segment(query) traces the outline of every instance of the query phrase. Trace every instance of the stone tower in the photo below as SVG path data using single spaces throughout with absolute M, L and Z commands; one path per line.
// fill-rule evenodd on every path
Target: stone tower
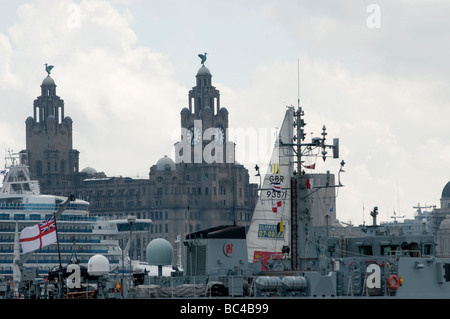
M 32 177 L 40 181 L 41 190 L 44 194 L 48 188 L 62 187 L 73 186 L 77 174 L 79 170 L 79 151 L 72 148 L 72 118 L 64 116 L 64 102 L 60 97 L 56 95 L 56 85 L 50 74 L 43 81 L 41 85 L 41 95 L 37 97 L 33 104 L 33 117 L 26 118 L 26 152 L 28 155 L 28 163 Z
M 227 141 L 228 117 L 228 110 L 220 105 L 220 93 L 212 84 L 212 76 L 208 68 L 203 65 L 198 71 L 196 77 L 196 86 L 191 89 L 188 95 L 189 99 L 188 108 L 182 108 L 181 115 L 182 141 L 176 145 L 175 155 L 177 163 L 205 163 L 209 164 L 234 163 L 234 143 Z

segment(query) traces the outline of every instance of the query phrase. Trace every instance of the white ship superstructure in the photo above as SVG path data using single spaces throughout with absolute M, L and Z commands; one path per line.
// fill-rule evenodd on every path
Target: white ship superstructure
M 0 276 L 7 278 L 12 278 L 14 271 L 14 259 L 18 260 L 23 256 L 20 244 L 18 242 L 18 233 L 26 227 L 35 225 L 45 220 L 50 219 L 67 198 L 62 196 L 46 195 L 40 194 L 38 181 L 31 180 L 28 167 L 19 161 L 17 157 L 9 156 L 5 170 L 0 171 L 4 178 L 2 187 L 0 191 Z M 59 243 L 59 251 L 62 263 L 66 264 L 75 255 L 80 263 L 86 265 L 90 257 L 96 254 L 105 255 L 109 260 L 111 267 L 120 266 L 122 257 L 127 257 L 127 253 L 123 252 L 119 244 L 120 225 L 124 221 L 112 221 L 89 215 L 89 202 L 78 199 L 71 202 L 57 219 L 57 228 Z M 57 244 L 55 243 L 37 250 L 29 257 L 24 266 L 38 267 L 40 275 L 47 275 L 50 269 L 60 263 Z M 146 221 L 146 225 L 152 221 Z M 122 230 L 123 235 L 126 231 Z

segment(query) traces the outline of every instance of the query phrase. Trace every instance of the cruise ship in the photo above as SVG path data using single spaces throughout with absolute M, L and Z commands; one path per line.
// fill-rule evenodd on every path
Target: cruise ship
M 6 162 L 5 170 L 0 170 L 0 174 L 4 176 L 3 182 L 0 192 L 0 278 L 8 280 L 17 280 L 18 267 L 14 267 L 19 262 L 20 266 L 37 268 L 40 277 L 48 275 L 50 269 L 56 265 L 62 264 L 66 265 L 75 258 L 80 265 L 87 265 L 89 258 L 96 254 L 101 254 L 107 257 L 112 268 L 120 268 L 125 265 L 124 259 L 128 257 L 129 243 L 120 245 L 122 236 L 130 237 L 130 220 L 107 220 L 103 218 L 89 215 L 89 202 L 78 199 L 69 202 L 62 214 L 57 219 L 57 228 L 59 247 L 56 243 L 40 248 L 25 258 L 19 243 L 19 233 L 26 227 L 35 225 L 51 218 L 67 199 L 66 197 L 40 194 L 39 181 L 31 180 L 28 167 L 21 159 L 22 154 L 10 154 L 5 158 Z M 133 229 L 140 231 L 147 229 L 152 220 L 134 220 Z

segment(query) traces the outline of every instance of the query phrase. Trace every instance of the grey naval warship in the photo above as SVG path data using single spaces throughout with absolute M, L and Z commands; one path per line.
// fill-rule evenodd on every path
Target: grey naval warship
M 173 246 L 166 240 L 161 238 L 152 240 L 147 247 L 147 264 L 135 266 L 133 272 L 120 272 L 117 267 L 111 267 L 107 258 L 100 254 L 93 255 L 84 268 L 73 261 L 66 266 L 53 268 L 44 284 L 41 278 L 34 278 L 31 271 L 24 271 L 21 275 L 24 289 L 33 289 L 32 297 L 42 299 L 52 298 L 131 299 L 180 299 L 192 302 L 214 298 L 230 298 L 234 300 L 277 299 L 379 299 L 450 298 L 450 258 L 439 258 L 435 256 L 436 246 L 434 237 L 430 234 L 414 235 L 393 235 L 384 227 L 377 224 L 377 207 L 371 212 L 372 222 L 359 237 L 332 237 L 326 232 L 320 233 L 312 226 L 311 207 L 311 195 L 320 189 L 342 187 L 340 176 L 345 163 L 341 160 L 337 184 L 329 179 L 322 185 L 314 185 L 311 181 L 311 175 L 302 166 L 305 157 L 314 154 L 326 158 L 339 159 L 339 140 L 335 139 L 329 144 L 325 125 L 320 136 L 305 142 L 303 111 L 299 104 L 296 110 L 293 106 L 287 107 L 268 168 L 259 190 L 260 194 L 249 230 L 240 225 L 224 225 L 188 234 L 178 241 L 183 250 L 183 267 L 172 265 Z M 17 298 L 4 284 L 0 293 L 3 298 Z M 20 297 L 25 298 L 30 295 L 26 290 Z

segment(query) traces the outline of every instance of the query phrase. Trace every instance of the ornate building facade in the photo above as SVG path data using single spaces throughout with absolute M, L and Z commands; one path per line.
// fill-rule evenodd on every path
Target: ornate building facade
M 64 102 L 60 97 L 56 95 L 56 84 L 49 74 L 43 81 L 41 85 L 41 95 L 33 102 L 33 117 L 28 117 L 26 121 L 26 151 L 28 155 L 28 163 L 33 178 L 39 179 L 42 188 L 47 188 L 70 187 L 77 184 L 76 177 L 79 171 L 79 153 L 72 145 L 72 118 L 64 116 Z
M 212 84 L 212 74 L 206 66 L 202 65 L 196 75 L 195 85 L 188 93 L 188 104 L 180 112 L 181 137 L 175 145 L 175 159 L 164 156 L 150 167 L 148 179 L 137 179 L 126 177 L 110 177 L 90 167 L 79 170 L 79 152 L 72 146 L 72 118 L 65 116 L 64 101 L 56 95 L 56 83 L 49 75 L 42 81 L 41 94 L 33 103 L 33 116 L 26 119 L 26 150 L 21 152 L 28 154 L 28 164 L 33 177 L 40 181 L 41 193 L 66 196 L 73 194 L 78 198 L 90 201 L 90 214 L 113 219 L 126 219 L 130 215 L 140 219 L 151 219 L 152 223 L 147 232 L 134 233 L 130 252 L 133 259 L 146 260 L 146 247 L 153 238 L 165 238 L 173 244 L 176 239 L 190 233 L 217 226 L 234 224 L 249 226 L 252 218 L 258 195 L 258 185 L 250 183 L 248 170 L 242 165 L 236 162 L 234 156 L 234 143 L 228 140 L 227 131 L 229 127 L 228 110 L 221 105 L 220 92 Z M 314 226 L 332 225 L 336 217 L 334 188 L 326 190 L 321 190 L 311 197 L 313 221 Z M 317 185 L 334 184 L 334 175 L 314 174 Z M 175 250 L 174 258 L 178 257 Z
M 134 234 L 130 253 L 133 259 L 146 260 L 146 246 L 154 238 L 164 238 L 173 243 L 178 236 L 182 237 L 190 232 L 221 225 L 239 224 L 249 226 L 257 198 L 257 185 L 249 182 L 248 170 L 242 165 L 234 162 L 234 143 L 227 141 L 226 131 L 228 127 L 228 110 L 220 105 L 220 93 L 212 84 L 212 74 L 203 64 L 196 76 L 196 85 L 189 92 L 188 106 L 180 110 L 182 134 L 175 148 L 176 160 L 164 156 L 156 164 L 151 166 L 148 179 L 134 179 L 126 177 L 109 177 L 89 167 L 80 171 L 78 166 L 79 152 L 72 148 L 72 120 L 68 117 L 64 117 L 64 101 L 56 95 L 56 85 L 50 75 L 43 80 L 41 87 L 41 95 L 35 101 L 33 107 L 33 116 L 26 119 L 26 150 L 21 151 L 28 154 L 28 162 L 32 176 L 40 181 L 41 192 L 66 196 L 70 194 L 89 201 L 91 214 L 117 219 L 127 219 L 128 215 L 153 221 L 147 233 Z

